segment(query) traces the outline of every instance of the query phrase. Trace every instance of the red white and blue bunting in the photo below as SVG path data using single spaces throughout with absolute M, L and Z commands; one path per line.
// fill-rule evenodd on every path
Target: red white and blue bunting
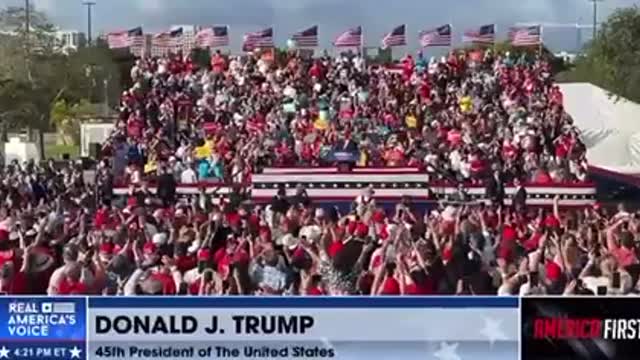
M 429 176 L 413 168 L 361 168 L 346 172 L 341 172 L 336 168 L 270 168 L 259 174 L 253 175 L 250 190 L 252 200 L 259 202 L 269 201 L 275 196 L 280 188 L 284 188 L 288 195 L 295 195 L 297 185 L 302 185 L 311 199 L 327 201 L 350 201 L 361 195 L 366 188 L 370 187 L 374 189 L 376 199 L 393 201 L 407 195 L 418 200 L 444 200 L 458 193 L 458 187 L 454 184 L 429 181 Z M 596 185 L 588 184 L 525 184 L 528 197 L 527 205 L 551 205 L 556 196 L 560 196 L 560 204 L 564 206 L 587 206 L 596 203 Z M 197 195 L 203 187 L 207 194 L 224 197 L 234 191 L 234 186 L 220 183 L 202 183 L 178 186 L 177 192 L 182 195 Z M 464 191 L 471 200 L 485 200 L 485 188 L 481 185 L 469 185 L 464 187 Z M 510 203 L 510 198 L 518 190 L 512 186 L 507 186 L 505 203 Z M 129 189 L 125 186 L 114 189 L 115 195 L 126 195 Z M 149 191 L 155 193 L 156 189 L 150 185 Z

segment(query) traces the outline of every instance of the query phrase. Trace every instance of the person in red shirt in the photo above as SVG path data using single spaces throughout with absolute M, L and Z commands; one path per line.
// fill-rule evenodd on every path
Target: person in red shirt
M 326 292 L 322 284 L 322 278 L 319 274 L 315 274 L 310 277 L 308 286 L 306 290 L 306 295 L 315 296 L 322 296 L 326 295 Z
M 607 245 L 608 250 L 622 267 L 638 264 L 639 262 L 636 252 L 635 243 L 632 234 L 628 231 L 620 231 L 616 237 L 616 232 L 626 223 L 630 220 L 628 216 L 622 216 L 619 220 L 608 228 L 606 233 Z
M 61 282 L 58 285 L 58 295 L 80 295 L 87 294 L 87 288 L 86 284 L 82 281 L 82 265 L 77 262 L 76 263 L 68 264 L 66 268 L 65 275 Z
M 157 282 L 161 284 L 162 295 L 176 295 L 177 289 L 174 279 L 170 271 L 162 271 L 152 274 L 147 281 Z
M 414 59 L 411 55 L 407 55 L 403 61 L 402 65 L 403 73 L 403 77 L 405 81 L 408 81 L 411 77 L 414 71 L 415 65 Z
M 388 296 L 393 295 L 401 295 L 402 291 L 400 283 L 394 276 L 397 268 L 397 265 L 394 263 L 389 263 L 385 266 L 380 268 L 379 271 L 383 271 L 385 275 L 377 291 L 377 295 L 384 295 Z
M 25 272 L 20 269 L 16 269 L 13 262 L 5 262 L 0 269 L 0 295 L 21 295 L 28 294 L 27 281 L 27 277 Z
M 309 76 L 313 78 L 315 78 L 319 80 L 323 79 L 324 75 L 324 70 L 321 63 L 319 61 L 315 61 L 313 65 L 311 67 L 309 71 Z
M 215 54 L 211 59 L 211 67 L 214 74 L 222 74 L 226 69 L 227 68 L 227 64 L 225 58 L 224 58 L 219 50 L 217 50 Z

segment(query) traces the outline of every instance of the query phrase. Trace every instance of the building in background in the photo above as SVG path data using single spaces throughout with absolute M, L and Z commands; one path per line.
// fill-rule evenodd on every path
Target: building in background
M 153 36 L 154 36 L 160 33 L 152 34 L 148 34 L 147 43 L 149 46 L 147 47 L 148 51 L 146 53 L 152 57 L 160 57 L 165 55 L 169 52 L 175 52 L 178 50 L 182 50 L 183 54 L 189 54 L 196 45 L 196 35 L 201 27 L 193 25 L 173 25 L 169 28 L 169 32 L 173 32 L 182 28 L 182 33 L 178 41 L 180 46 L 176 48 L 172 44 L 169 49 L 165 46 L 158 47 L 153 45 Z
M 199 30 L 200 30 L 200 26 L 190 25 L 171 25 L 171 31 L 182 28 L 182 48 L 183 54 L 189 54 L 194 47 L 195 49 L 196 35 Z
M 151 42 L 153 35 L 151 34 L 143 34 L 144 40 L 143 45 L 141 46 L 135 45 L 137 46 L 131 46 L 129 49 L 130 53 L 137 57 L 144 57 L 148 55 L 151 48 Z
M 567 64 L 574 64 L 579 54 L 567 52 L 568 51 L 561 51 L 554 54 L 556 57 L 561 59 Z
M 67 53 L 71 51 L 76 51 L 81 48 L 86 46 L 87 40 L 85 33 L 73 30 L 57 30 L 55 33 L 56 40 L 57 40 L 60 51 Z

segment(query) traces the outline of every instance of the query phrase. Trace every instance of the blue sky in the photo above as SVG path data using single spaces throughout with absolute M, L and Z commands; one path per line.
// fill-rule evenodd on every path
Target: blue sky
M 97 4 L 94 11 L 94 34 L 142 25 L 147 32 L 161 31 L 173 24 L 229 24 L 236 45 L 244 32 L 256 30 L 264 26 L 274 26 L 277 41 L 283 44 L 291 33 L 313 23 L 320 26 L 322 45 L 327 46 L 335 36 L 346 28 L 357 25 L 363 25 L 367 44 L 377 44 L 382 35 L 396 25 L 406 22 L 410 35 L 410 48 L 417 45 L 417 31 L 445 23 L 452 23 L 459 33 L 466 27 L 495 22 L 503 36 L 508 26 L 516 22 L 540 21 L 554 23 L 574 23 L 579 22 L 591 24 L 592 4 L 586 0 L 95 0 Z M 31 0 L 37 8 L 46 12 L 56 24 L 65 29 L 86 30 L 86 10 L 80 5 L 82 0 Z M 574 50 L 577 38 L 575 29 L 546 27 L 544 31 L 546 40 L 553 48 Z M 600 4 L 600 13 L 603 18 L 617 7 L 639 4 L 638 0 L 606 0 Z M 0 0 L 0 6 L 23 4 L 24 0 Z M 583 29 L 583 40 L 591 37 L 590 29 Z

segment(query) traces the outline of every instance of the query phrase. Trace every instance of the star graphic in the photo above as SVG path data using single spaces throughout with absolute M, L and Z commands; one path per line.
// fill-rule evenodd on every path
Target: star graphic
M 501 326 L 502 321 L 484 317 L 485 324 L 483 329 L 481 330 L 481 334 L 485 336 L 489 342 L 492 347 L 496 341 L 504 341 L 509 339 L 502 329 Z
M 441 342 L 439 350 L 434 353 L 435 357 L 440 360 L 462 360 L 460 356 L 456 352 L 458 347 L 458 343 L 450 344 L 445 343 L 447 342 Z
M 71 354 L 71 358 L 80 358 L 80 355 L 81 353 L 83 351 L 76 346 L 74 346 L 70 351 Z
M 0 348 L 0 358 L 9 358 L 9 355 L 10 351 L 6 346 L 2 346 L 2 348 Z

